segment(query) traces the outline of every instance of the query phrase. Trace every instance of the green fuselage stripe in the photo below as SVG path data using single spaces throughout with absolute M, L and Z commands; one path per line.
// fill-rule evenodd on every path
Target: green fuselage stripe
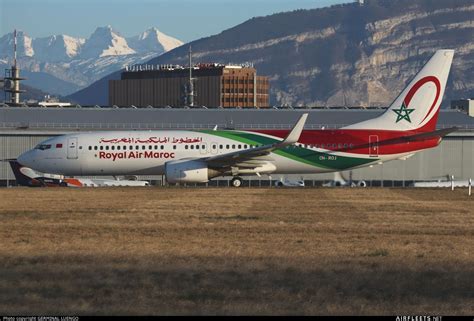
M 325 152 L 321 152 L 294 145 L 286 148 L 274 150 L 273 153 L 296 161 L 321 168 L 337 170 L 342 170 L 370 163 L 379 160 L 376 158 L 370 159 L 355 157 L 340 156 L 331 151 Z M 254 133 L 233 131 L 211 130 L 202 130 L 200 132 L 225 138 L 233 140 L 250 145 L 268 145 L 279 141 L 279 140 L 260 135 Z

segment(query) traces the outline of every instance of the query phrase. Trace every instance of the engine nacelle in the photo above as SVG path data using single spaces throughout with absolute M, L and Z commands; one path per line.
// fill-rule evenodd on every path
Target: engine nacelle
M 165 163 L 165 170 L 166 180 L 170 183 L 203 183 L 209 181 L 209 171 L 206 163 L 201 161 L 193 160 L 179 160 L 175 161 L 172 161 Z

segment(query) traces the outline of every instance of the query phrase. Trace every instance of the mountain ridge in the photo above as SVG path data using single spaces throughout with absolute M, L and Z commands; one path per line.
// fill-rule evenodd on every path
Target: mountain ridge
M 347 4 L 318 9 L 300 10 L 253 18 L 218 34 L 191 42 L 194 61 L 206 62 L 237 63 L 249 62 L 255 64 L 258 74 L 270 77 L 271 103 L 278 105 L 309 106 L 387 106 L 437 49 L 451 48 L 456 50 L 453 66 L 446 92 L 446 100 L 474 96 L 474 5 L 471 0 L 453 0 L 448 2 L 441 0 L 367 0 L 365 5 Z M 150 64 L 178 64 L 187 65 L 188 46 L 182 46 L 149 61 Z M 95 91 L 93 85 L 74 94 L 75 99 L 81 100 L 83 95 L 100 104 L 107 104 L 107 92 Z M 107 79 L 118 79 L 119 72 L 107 76 Z M 101 79 L 100 88 L 106 86 Z
M 66 95 L 85 87 L 106 75 L 126 65 L 144 62 L 182 44 L 179 40 L 161 33 L 157 28 L 150 28 L 146 31 L 153 29 L 162 36 L 145 40 L 145 45 L 140 39 L 136 40 L 132 37 L 126 38 L 110 26 L 98 27 L 89 38 L 78 38 L 65 35 L 54 35 L 46 37 L 32 38 L 21 30 L 17 32 L 18 46 L 18 63 L 23 72 L 48 74 L 63 83 L 53 94 Z M 8 33 L 0 38 L 0 68 L 8 68 L 13 62 L 13 33 Z M 34 82 L 29 85 L 48 92 L 55 86 L 51 83 Z M 133 41 L 136 48 L 129 47 L 128 41 Z

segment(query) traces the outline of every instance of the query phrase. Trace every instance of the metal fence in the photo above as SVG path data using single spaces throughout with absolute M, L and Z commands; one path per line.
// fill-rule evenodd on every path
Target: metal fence
M 365 186 L 358 185 L 359 181 L 354 181 L 354 184 L 342 186 L 334 185 L 334 181 L 328 180 L 312 180 L 304 179 L 304 186 L 281 186 L 284 188 L 320 188 L 331 187 L 338 188 L 342 187 L 361 188 L 404 188 L 413 187 L 413 184 L 417 181 L 411 180 L 402 181 L 398 180 L 365 180 Z M 222 178 L 220 179 L 214 179 L 206 183 L 169 184 L 165 180 L 159 179 L 155 179 L 147 180 L 151 183 L 151 187 L 193 188 L 208 187 L 220 188 L 225 187 L 233 188 L 231 182 L 231 178 Z M 280 180 L 275 180 L 255 178 L 253 179 L 244 179 L 240 188 L 281 188 L 275 184 Z M 0 187 L 17 187 L 18 185 L 15 179 L 10 179 L 6 180 L 0 180 Z

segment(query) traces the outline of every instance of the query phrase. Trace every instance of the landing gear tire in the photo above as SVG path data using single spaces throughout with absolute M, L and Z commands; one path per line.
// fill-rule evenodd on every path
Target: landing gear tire
M 238 177 L 234 177 L 231 181 L 231 184 L 232 186 L 238 188 L 236 187 L 241 187 L 243 182 L 242 178 Z

